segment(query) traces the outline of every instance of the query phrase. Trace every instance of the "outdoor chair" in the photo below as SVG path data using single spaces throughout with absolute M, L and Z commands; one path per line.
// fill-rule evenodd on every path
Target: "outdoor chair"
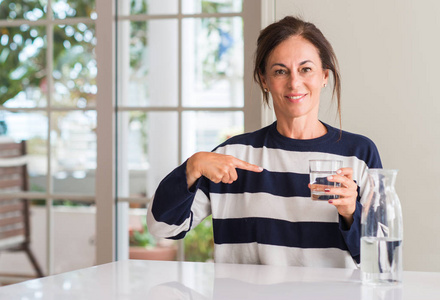
M 30 248 L 30 229 L 29 200 L 13 197 L 10 193 L 28 191 L 27 163 L 26 156 L 26 144 L 23 140 L 21 143 L 11 142 L 1 142 L 0 145 L 0 251 L 24 251 L 29 259 L 38 277 L 43 277 L 43 273 L 35 257 Z

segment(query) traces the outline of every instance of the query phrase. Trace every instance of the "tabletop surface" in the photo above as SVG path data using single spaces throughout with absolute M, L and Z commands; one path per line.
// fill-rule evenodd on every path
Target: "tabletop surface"
M 205 299 L 251 299 L 255 300 L 264 299 L 382 299 L 392 300 L 403 299 L 440 299 L 440 273 L 418 272 L 404 272 L 403 284 L 396 286 L 388 286 L 374 287 L 362 285 L 359 270 L 328 268 L 314 268 L 275 266 L 177 262 L 132 260 L 125 260 L 28 281 L 0 288 L 0 299 L 18 299 L 22 300 L 39 299 L 113 299 L 117 300 L 124 299 L 136 300 L 141 299 L 190 299 L 194 300 Z

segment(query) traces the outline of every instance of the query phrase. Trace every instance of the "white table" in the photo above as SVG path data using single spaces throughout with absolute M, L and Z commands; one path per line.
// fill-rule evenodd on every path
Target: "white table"
M 381 287 L 370 287 L 361 284 L 359 270 L 313 268 L 271 266 L 180 262 L 171 262 L 129 260 L 116 262 L 33 280 L 0 288 L 0 299 L 14 300 L 47 299 L 65 300 L 91 299 L 95 300 L 108 299 L 126 299 L 135 300 L 158 299 L 162 300 L 173 299 L 228 299 L 252 300 L 265 299 L 335 299 L 339 300 L 348 299 L 358 300 L 381 299 L 393 300 L 402 299 L 431 300 L 440 299 L 440 273 L 416 272 L 404 272 L 404 282 L 401 286 Z

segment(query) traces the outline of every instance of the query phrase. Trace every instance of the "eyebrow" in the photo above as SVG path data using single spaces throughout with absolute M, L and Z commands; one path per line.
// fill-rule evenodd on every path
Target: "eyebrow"
M 275 66 L 280 66 L 286 68 L 287 68 L 287 66 L 281 63 L 275 63 L 270 67 L 273 68 Z M 314 64 L 313 61 L 309 60 L 307 60 L 300 62 L 299 66 L 300 65 L 301 66 L 305 64 L 310 62 L 310 63 Z

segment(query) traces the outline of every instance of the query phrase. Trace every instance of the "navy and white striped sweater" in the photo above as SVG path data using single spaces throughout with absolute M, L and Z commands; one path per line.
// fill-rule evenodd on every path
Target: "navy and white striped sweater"
M 159 185 L 149 209 L 147 218 L 149 231 L 156 236 L 178 239 L 183 238 L 188 231 L 212 213 L 215 245 L 215 261 L 223 263 L 239 263 L 356 268 L 360 258 L 360 218 L 368 168 L 381 168 L 381 161 L 376 147 L 372 141 L 365 137 L 336 129 L 326 124 L 328 131 L 324 136 L 309 140 L 295 140 L 283 136 L 277 131 L 275 123 L 257 131 L 233 137 L 216 148 L 214 152 L 231 155 L 264 168 L 263 172 L 258 173 L 237 169 L 238 179 L 231 184 L 214 183 L 202 176 L 191 189 L 187 189 L 186 172 L 186 162 L 169 174 Z M 310 199 L 308 161 L 311 159 L 338 159 L 343 161 L 343 166 L 353 168 L 353 179 L 357 182 L 359 195 L 353 223 L 349 229 L 347 227 L 334 206 L 324 201 L 314 201 Z

